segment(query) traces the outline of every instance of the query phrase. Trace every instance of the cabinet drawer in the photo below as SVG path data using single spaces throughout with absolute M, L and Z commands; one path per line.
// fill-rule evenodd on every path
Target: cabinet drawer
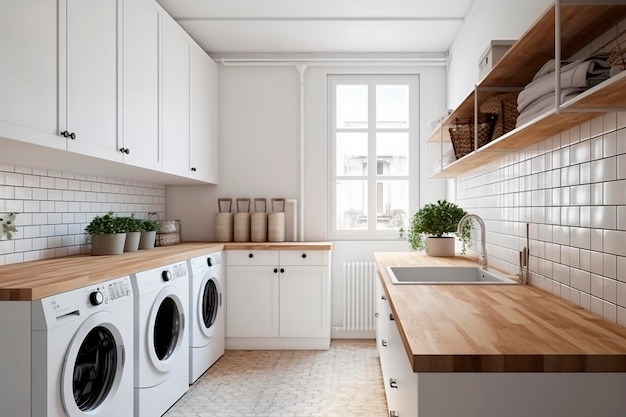
M 227 265 L 268 265 L 277 266 L 279 262 L 278 251 L 272 250 L 251 250 L 247 251 L 243 250 L 234 250 L 232 251 L 226 251 Z
M 280 265 L 293 265 L 297 266 L 300 265 L 304 266 L 309 265 L 327 265 L 328 261 L 327 252 L 318 250 L 280 250 Z

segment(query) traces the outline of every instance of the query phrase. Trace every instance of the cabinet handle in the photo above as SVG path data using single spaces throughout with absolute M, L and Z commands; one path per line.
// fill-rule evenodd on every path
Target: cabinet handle
M 386 296 L 385 295 L 381 295 L 381 299 L 384 300 L 386 300 Z
M 191 167 L 191 171 L 196 172 L 197 171 L 196 167 Z
M 73 140 L 76 138 L 76 134 L 74 132 L 70 132 L 66 130 L 66 131 L 61 132 L 61 135 L 65 137 L 65 138 L 69 138 L 68 137 Z
M 123 148 L 125 147 L 119 149 L 120 151 L 121 152 L 127 154 L 131 153 L 130 152 L 129 148 Z
M 395 319 L 392 313 L 390 313 L 389 316 L 390 321 L 395 321 Z
M 285 271 L 284 268 L 281 268 L 280 271 L 282 273 L 286 272 Z
M 390 378 L 389 381 L 389 387 L 397 389 L 398 387 L 397 382 L 395 378 Z
M 389 417 L 400 417 L 399 413 L 395 411 L 391 410 L 389 413 Z
M 377 318 L 379 317 L 379 313 L 377 311 L 375 314 L 376 319 Z
M 304 259 L 308 256 L 306 255 L 308 254 L 304 253 L 300 256 Z
M 253 253 L 249 253 L 248 257 L 251 258 L 253 258 L 254 254 L 253 256 Z
M 383 347 L 387 347 L 387 341 L 384 339 L 382 339 L 381 342 L 381 344 Z
M 273 272 L 276 273 L 278 273 L 278 269 L 276 268 L 274 268 Z

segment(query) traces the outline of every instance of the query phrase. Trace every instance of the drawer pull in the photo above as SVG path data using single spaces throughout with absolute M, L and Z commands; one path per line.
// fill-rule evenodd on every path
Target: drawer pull
M 390 313 L 389 316 L 390 321 L 394 321 L 395 319 L 392 313 Z
M 381 342 L 381 344 L 383 347 L 387 347 L 387 341 L 384 339 L 382 339 Z
M 307 255 L 308 254 L 304 253 L 300 256 L 304 259 L 306 259 Z
M 375 314 L 376 319 L 377 318 L 379 317 L 379 313 L 377 311 Z
M 253 256 L 253 253 L 249 253 L 248 256 L 249 258 L 253 258 L 254 254 Z
M 273 272 L 276 273 L 278 273 L 278 269 L 276 268 L 274 268 Z
M 281 268 L 280 271 L 282 273 L 286 272 L 285 271 L 284 268 Z
M 394 388 L 397 389 L 398 387 L 397 382 L 395 378 L 390 378 L 389 380 L 389 384 L 390 388 Z

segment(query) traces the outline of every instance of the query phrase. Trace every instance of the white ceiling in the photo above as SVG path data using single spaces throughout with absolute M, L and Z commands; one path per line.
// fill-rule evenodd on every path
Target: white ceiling
M 297 53 L 438 52 L 447 52 L 466 15 L 475 0 L 157 0 L 207 52 L 215 54 L 244 53 Z

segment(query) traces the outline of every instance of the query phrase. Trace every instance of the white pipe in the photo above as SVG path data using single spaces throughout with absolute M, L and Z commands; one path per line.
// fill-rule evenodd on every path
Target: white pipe
M 307 68 L 307 64 L 296 64 L 295 67 L 299 74 L 300 88 L 300 102 L 299 106 L 300 114 L 300 188 L 300 210 L 299 218 L 300 216 L 299 227 L 299 240 L 304 242 L 304 165 L 305 161 L 304 146 L 305 141 L 304 132 L 304 74 Z

